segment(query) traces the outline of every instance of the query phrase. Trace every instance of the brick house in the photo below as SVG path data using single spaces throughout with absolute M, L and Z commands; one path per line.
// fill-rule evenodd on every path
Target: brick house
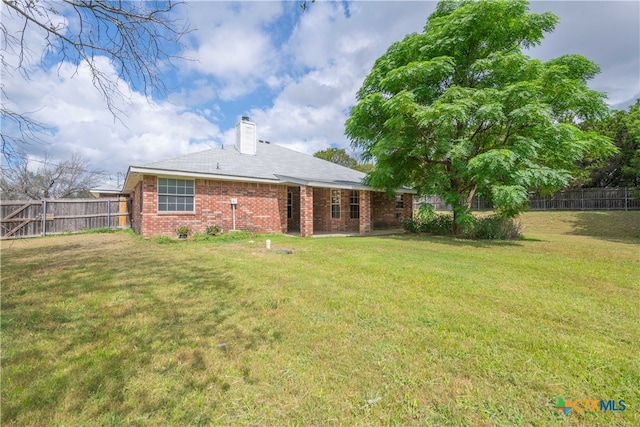
M 236 126 L 236 144 L 221 147 L 141 166 L 130 166 L 125 179 L 123 192 L 131 195 L 132 227 L 145 238 L 159 235 L 174 236 L 176 227 L 187 225 L 195 232 L 203 232 L 208 225 L 218 225 L 225 232 L 232 230 L 244 230 L 268 233 L 299 233 L 303 238 L 318 233 L 348 232 L 366 234 L 376 229 L 401 227 L 404 219 L 412 215 L 412 189 L 400 189 L 392 198 L 362 184 L 365 173 L 357 171 L 267 142 L 256 140 L 256 125 L 244 117 Z

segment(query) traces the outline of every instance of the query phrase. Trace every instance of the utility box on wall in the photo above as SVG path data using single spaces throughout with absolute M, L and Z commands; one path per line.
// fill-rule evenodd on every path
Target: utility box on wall
M 231 204 L 233 205 L 237 205 L 237 198 L 231 198 Z

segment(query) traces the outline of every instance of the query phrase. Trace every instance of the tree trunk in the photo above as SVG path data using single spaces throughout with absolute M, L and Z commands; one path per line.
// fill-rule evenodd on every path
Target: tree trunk
M 467 210 L 471 210 L 473 198 L 477 189 L 477 183 L 471 190 L 468 197 L 467 196 L 467 201 L 466 206 Z
M 458 204 L 458 205 L 453 206 L 453 215 L 452 234 L 455 236 L 462 234 L 462 226 L 457 222 L 460 218 L 463 208 L 463 206 L 462 206 Z
M 458 218 L 457 211 L 456 207 L 453 207 L 453 216 L 452 233 L 453 235 L 457 235 L 460 231 L 460 227 L 457 221 Z

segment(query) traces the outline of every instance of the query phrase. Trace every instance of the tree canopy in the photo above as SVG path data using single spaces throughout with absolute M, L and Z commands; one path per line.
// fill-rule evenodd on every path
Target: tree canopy
M 592 120 L 581 123 L 580 127 L 585 130 L 598 132 L 611 138 L 619 151 L 613 156 L 609 158 L 587 159 L 580 163 L 585 176 L 579 178 L 579 184 L 586 187 L 640 187 L 640 99 L 626 111 L 622 110 L 613 111 L 612 115 L 601 120 Z
M 598 66 L 582 56 L 570 54 L 545 62 L 529 58 L 521 50 L 541 43 L 545 33 L 553 30 L 559 18 L 549 12 L 540 14 L 530 13 L 526 0 L 441 1 L 428 19 L 423 32 L 411 34 L 390 46 L 385 54 L 377 60 L 357 94 L 358 101 L 346 123 L 346 133 L 355 148 L 363 150 L 363 158 L 375 160 L 377 168 L 368 175 L 369 185 L 391 192 L 402 185 L 410 185 L 423 194 L 438 195 L 454 207 L 455 224 L 459 224 L 466 215 L 472 196 L 477 193 L 487 197 L 500 214 L 515 216 L 525 206 L 530 189 L 551 191 L 567 185 L 577 161 L 587 156 L 600 157 L 611 154 L 615 149 L 608 139 L 577 126 L 580 121 L 605 117 L 608 111 L 603 94 L 589 89 L 586 82 L 599 72 Z
M 332 147 L 327 149 L 319 151 L 313 154 L 314 157 L 322 159 L 343 166 L 350 168 L 354 168 L 358 165 L 358 161 L 347 153 L 345 149 Z
M 14 167 L 5 169 L 0 177 L 0 195 L 3 199 L 24 200 L 37 200 L 49 198 L 68 198 L 91 197 L 90 189 L 97 185 L 103 174 L 99 171 L 87 169 L 89 162 L 81 156 L 75 155 L 70 159 L 53 164 L 47 157 L 35 167 L 29 160 L 25 159 Z
M 327 149 L 319 151 L 313 154 L 314 157 L 329 161 L 333 163 L 363 172 L 367 173 L 371 172 L 376 168 L 373 164 L 365 162 L 360 162 L 355 158 L 348 154 L 345 149 L 332 147 Z

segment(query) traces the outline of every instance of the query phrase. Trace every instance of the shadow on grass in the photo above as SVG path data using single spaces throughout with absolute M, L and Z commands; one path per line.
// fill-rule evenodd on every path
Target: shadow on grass
M 142 385 L 156 381 L 158 377 L 171 379 L 172 393 L 186 393 L 190 388 L 216 385 L 223 389 L 230 386 L 207 370 L 207 359 L 202 356 L 214 352 L 223 358 L 234 357 L 272 341 L 277 333 L 264 326 L 256 327 L 254 319 L 261 317 L 261 307 L 241 303 L 249 297 L 249 290 L 238 285 L 232 272 L 215 259 L 215 255 L 195 257 L 185 248 L 150 245 L 135 245 L 123 248 L 115 243 L 99 250 L 85 243 L 70 242 L 55 247 L 18 250 L 3 259 L 2 331 L 3 353 L 2 424 L 22 423 L 27 415 L 47 425 L 57 411 L 79 414 L 88 412 L 126 414 L 134 404 L 154 413 L 161 408 L 162 400 L 152 396 L 142 396 L 133 404 L 125 392 L 133 379 Z
M 408 233 L 406 234 L 383 235 L 375 237 L 383 239 L 413 241 L 422 241 L 439 244 L 448 245 L 456 247 L 469 247 L 478 248 L 501 247 L 507 246 L 520 247 L 522 246 L 521 240 L 530 240 L 528 239 L 504 240 L 476 240 L 459 238 L 451 236 L 444 236 L 425 234 L 416 234 Z
M 640 211 L 630 211 L 626 212 L 616 211 L 592 211 L 590 212 L 576 212 L 574 216 L 570 221 L 572 229 L 569 234 L 592 237 L 605 240 L 619 243 L 636 244 L 640 243 Z

